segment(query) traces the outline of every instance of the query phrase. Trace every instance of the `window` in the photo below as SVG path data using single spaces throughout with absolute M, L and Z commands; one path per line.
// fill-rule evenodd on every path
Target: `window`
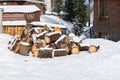
M 27 15 L 27 19 L 34 19 L 34 13 L 28 13 Z
M 97 0 L 99 1 L 98 5 L 99 3 L 98 9 L 99 7 L 98 11 L 99 9 L 99 18 L 108 18 L 108 0 Z
M 3 2 L 3 5 L 7 5 L 7 2 Z

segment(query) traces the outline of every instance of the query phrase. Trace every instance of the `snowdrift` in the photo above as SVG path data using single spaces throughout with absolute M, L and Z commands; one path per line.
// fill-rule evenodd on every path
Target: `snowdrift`
M 43 59 L 35 58 L 31 56 L 23 56 L 15 54 L 9 51 L 7 48 L 8 41 L 13 37 L 5 34 L 0 34 L 0 74 L 1 80 L 119 80 L 120 78 L 119 73 L 120 75 L 120 50 L 119 41 L 118 43 L 103 39 L 87 39 L 82 42 L 85 44 L 89 44 L 89 45 L 93 44 L 96 45 L 100 45 L 100 47 L 99 51 L 93 54 L 90 54 L 86 51 L 81 51 L 80 54 L 76 55 L 71 55 L 62 57 Z

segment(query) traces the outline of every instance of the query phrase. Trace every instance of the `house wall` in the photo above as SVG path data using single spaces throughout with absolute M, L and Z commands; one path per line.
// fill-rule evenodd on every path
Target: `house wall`
M 22 34 L 23 31 L 25 27 L 23 24 L 23 26 L 21 25 L 15 26 L 11 26 L 7 25 L 9 26 L 3 26 L 3 33 L 8 34 L 13 36 Z
M 94 0 L 94 28 L 96 33 L 97 33 L 101 32 L 102 34 L 115 33 L 120 33 L 120 0 L 108 0 L 108 18 L 100 19 L 99 16 L 99 5 L 98 7 L 99 3 L 98 5 L 98 0 Z
M 3 21 L 9 21 L 22 20 L 27 20 L 25 18 L 25 14 L 23 13 L 4 13 L 3 16 Z
M 0 5 L 2 5 L 6 2 L 7 4 L 5 5 L 21 5 L 25 4 L 25 1 L 20 1 L 22 2 L 19 1 L 0 1 Z
M 34 17 L 32 18 L 27 18 L 27 13 L 25 16 L 27 23 L 30 23 L 34 21 L 40 21 L 40 17 L 41 13 L 42 12 L 38 11 L 33 13 Z
M 40 11 L 37 11 L 33 13 L 3 13 L 3 21 L 9 21 L 22 20 L 26 20 L 28 24 L 29 23 L 30 23 L 34 21 L 40 21 L 40 17 L 41 13 Z M 27 15 L 30 14 L 29 16 Z

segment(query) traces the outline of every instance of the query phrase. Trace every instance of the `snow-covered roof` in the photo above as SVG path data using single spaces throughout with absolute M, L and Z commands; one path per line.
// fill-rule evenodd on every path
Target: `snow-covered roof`
M 3 1 L 24 1 L 36 3 L 44 4 L 45 6 L 44 2 L 36 0 L 0 0 L 0 2 Z
M 10 13 L 16 12 L 25 13 L 29 13 L 33 12 L 40 11 L 40 9 L 34 5 L 10 5 L 8 6 L 0 6 L 1 9 L 2 7 L 4 11 L 2 12 L 7 13 L 9 12 Z
M 60 11 L 59 14 L 62 15 L 67 15 L 68 13 L 64 11 Z
M 42 26 L 47 25 L 51 27 L 57 27 L 64 28 L 68 28 L 66 26 L 57 24 L 50 23 L 44 22 L 39 22 L 35 21 L 30 23 L 35 26 Z
M 26 25 L 28 23 L 24 20 L 20 20 L 22 21 L 3 21 L 2 24 L 3 26 L 10 25 L 8 26 L 13 25 Z
M 36 3 L 44 4 L 44 2 L 36 0 L 24 0 L 26 1 Z

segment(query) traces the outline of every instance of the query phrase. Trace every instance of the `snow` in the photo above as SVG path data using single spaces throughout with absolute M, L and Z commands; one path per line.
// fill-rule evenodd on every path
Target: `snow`
M 35 0 L 27 0 L 25 1 L 31 2 L 43 4 L 45 5 L 45 3 L 41 1 Z
M 37 37 L 41 36 L 47 33 L 49 31 L 43 31 L 45 32 L 40 33 L 35 37 Z
M 52 50 L 54 48 L 40 48 L 40 50 Z
M 2 23 L 4 26 L 9 25 L 9 26 L 12 25 L 10 26 L 17 25 L 26 25 L 27 24 L 26 20 L 23 20 L 19 21 L 2 21 Z
M 21 45 L 29 46 L 30 44 L 27 42 L 20 42 Z
M 7 12 L 11 13 L 16 12 L 25 13 L 29 13 L 33 12 L 40 11 L 40 9 L 34 5 L 21 5 L 23 6 L 18 5 L 14 5 L 10 6 L 12 5 L 9 5 L 5 6 L 0 6 L 0 8 L 3 8 L 5 10 L 2 12 L 7 13 Z
M 61 32 L 50 32 L 52 33 L 47 33 L 46 36 L 50 36 L 56 34 L 61 34 Z
M 74 38 L 73 36 L 73 41 L 78 43 L 78 41 L 79 43 L 82 39 L 76 36 Z
M 45 25 L 55 28 L 55 27 L 66 28 L 66 26 L 57 24 L 50 23 L 46 22 L 41 22 L 35 21 L 30 23 L 35 26 L 44 26 Z
M 33 44 L 37 43 L 37 38 L 36 40 L 37 34 L 32 34 L 33 43 L 35 43 Z
M 40 22 L 47 22 L 45 23 L 52 25 L 49 23 L 55 24 L 53 25 L 63 26 L 63 28 L 66 28 L 70 30 L 72 29 L 73 25 L 72 23 L 65 21 L 59 17 L 58 16 L 50 15 L 41 15 L 40 20 Z
M 8 40 L 13 37 L 5 34 L 0 34 L 0 64 L 0 76 L 1 80 L 119 80 L 120 78 L 119 73 L 120 75 L 120 47 L 118 42 L 115 42 L 99 38 L 95 39 L 85 39 L 83 42 L 83 44 L 87 44 L 98 45 L 100 46 L 100 50 L 99 48 L 98 52 L 91 54 L 86 51 L 82 51 L 77 55 L 71 55 L 60 57 L 49 58 L 45 59 L 35 58 L 30 55 L 31 56 L 24 56 L 17 54 L 15 54 L 8 50 L 7 48 Z
M 54 49 L 54 51 L 65 51 L 67 49 Z
M 62 35 L 55 43 L 56 44 L 60 41 L 66 37 L 66 35 Z
M 70 33 L 69 36 L 70 38 L 70 36 L 75 37 L 75 34 L 74 33 Z
M 16 42 L 17 40 L 18 42 L 18 38 L 16 36 L 12 38 L 11 38 L 10 42 L 11 41 L 9 45 L 8 43 L 8 47 L 11 49 L 12 49 Z

